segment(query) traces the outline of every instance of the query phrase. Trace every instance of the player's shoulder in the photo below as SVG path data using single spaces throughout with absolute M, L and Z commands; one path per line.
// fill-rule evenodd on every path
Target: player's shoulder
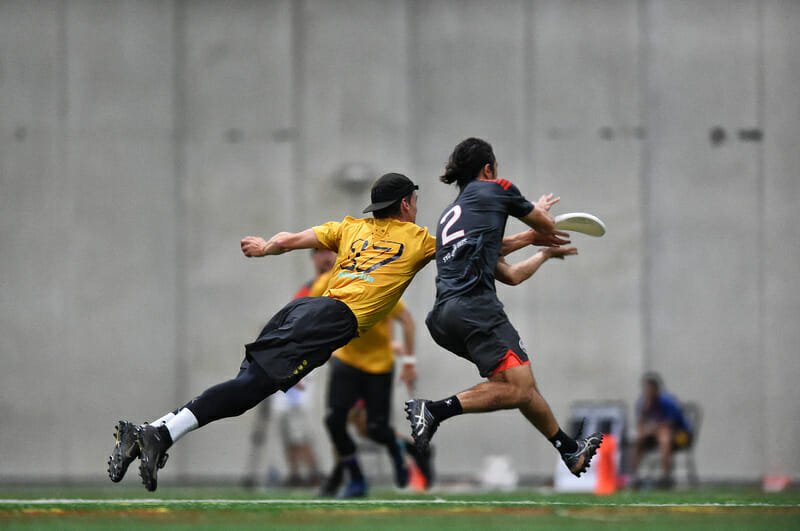
M 435 243 L 435 236 L 431 235 L 427 227 L 422 227 L 418 225 L 414 224 L 412 229 L 414 234 L 415 239 L 422 243 L 426 241 L 431 240 Z
M 482 186 L 485 188 L 496 191 L 502 190 L 503 191 L 508 191 L 516 188 L 510 180 L 499 178 L 497 179 L 477 179 L 478 182 L 487 183 Z
M 408 249 L 414 249 L 416 254 L 428 256 L 432 256 L 435 251 L 436 241 L 435 237 L 430 234 L 427 227 L 422 227 L 412 222 L 403 222 L 397 221 L 395 225 L 400 231 L 392 231 L 392 234 Z
M 407 221 L 392 220 L 392 225 L 397 228 L 411 235 L 420 235 L 429 233 L 427 227 L 422 227 L 416 224 L 415 222 Z
M 339 224 L 341 228 L 345 231 L 357 231 L 361 230 L 365 228 L 369 229 L 373 226 L 375 221 L 374 218 L 357 218 L 350 216 L 345 216 Z
M 504 201 L 508 198 L 517 196 L 521 194 L 518 188 L 510 181 L 506 179 L 476 179 L 469 183 L 462 193 L 459 196 L 456 202 L 460 204 L 468 204 L 477 201 L 483 204 L 496 200 Z

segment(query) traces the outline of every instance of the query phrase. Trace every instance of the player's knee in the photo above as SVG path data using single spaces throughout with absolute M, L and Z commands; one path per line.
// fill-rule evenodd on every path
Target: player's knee
M 346 429 L 347 411 L 338 409 L 332 409 L 327 412 L 324 418 L 325 425 L 330 433 L 335 433 Z
M 517 395 L 517 407 L 531 406 L 535 406 L 536 399 L 538 394 L 534 386 L 530 385 L 519 385 L 516 387 Z
M 373 422 L 368 422 L 366 431 L 367 437 L 376 442 L 385 442 L 388 440 L 393 440 L 393 430 L 389 427 L 387 422 L 383 421 Z

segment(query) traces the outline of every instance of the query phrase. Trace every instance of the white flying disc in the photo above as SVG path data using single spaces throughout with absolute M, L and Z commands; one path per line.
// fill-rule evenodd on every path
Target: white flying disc
M 559 230 L 580 232 L 586 234 L 597 237 L 603 236 L 606 231 L 605 223 L 597 217 L 591 214 L 579 212 L 561 214 L 555 217 L 555 228 Z

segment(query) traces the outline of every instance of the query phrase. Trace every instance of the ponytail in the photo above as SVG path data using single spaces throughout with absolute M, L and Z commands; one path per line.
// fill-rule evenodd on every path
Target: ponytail
M 482 139 L 474 138 L 468 138 L 457 145 L 451 155 L 445 168 L 445 172 L 439 179 L 446 184 L 456 183 L 461 190 L 479 175 L 485 164 L 493 165 L 496 160 L 491 145 Z

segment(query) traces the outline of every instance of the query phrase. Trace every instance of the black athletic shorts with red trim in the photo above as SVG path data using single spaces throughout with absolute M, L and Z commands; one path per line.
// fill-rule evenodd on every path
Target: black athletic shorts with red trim
M 301 297 L 290 302 L 267 323 L 257 340 L 245 346 L 247 359 L 258 364 L 275 383 L 285 392 L 312 370 L 328 361 L 332 353 L 346 344 L 357 335 L 358 323 L 354 314 L 345 303 L 328 297 Z
M 437 344 L 476 365 L 482 377 L 488 377 L 515 366 L 529 364 L 529 359 L 517 331 L 511 324 L 495 294 L 486 290 L 476 294 L 470 294 L 449 299 L 444 302 L 436 304 L 426 319 L 426 325 Z

